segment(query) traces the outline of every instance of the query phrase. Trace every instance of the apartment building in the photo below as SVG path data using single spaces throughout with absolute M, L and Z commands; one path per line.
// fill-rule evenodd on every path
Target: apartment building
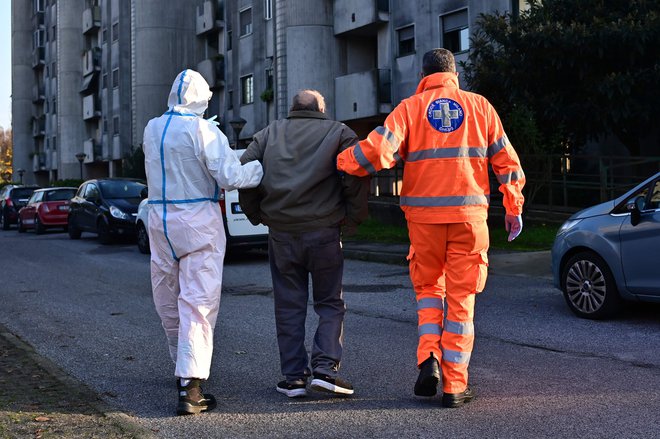
M 24 182 L 44 184 L 60 179 L 122 175 L 122 160 L 141 144 L 143 129 L 149 119 L 163 113 L 172 79 L 184 68 L 195 68 L 206 78 L 214 92 L 207 115 L 218 115 L 222 128 L 232 143 L 247 143 L 252 135 L 276 118 L 286 117 L 292 96 L 303 87 L 317 89 L 325 96 L 328 115 L 351 126 L 361 136 L 380 124 L 399 101 L 413 93 L 418 82 L 423 52 L 435 47 L 447 47 L 461 60 L 467 58 L 470 29 L 481 12 L 520 10 L 522 1 L 510 0 L 170 0 L 166 1 L 114 0 L 12 0 L 12 102 L 14 145 L 14 169 L 25 168 Z

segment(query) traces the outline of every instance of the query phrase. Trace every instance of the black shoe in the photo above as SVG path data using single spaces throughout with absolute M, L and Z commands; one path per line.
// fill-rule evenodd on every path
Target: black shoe
M 468 386 L 465 391 L 461 393 L 457 393 L 453 394 L 451 393 L 443 393 L 442 402 L 442 406 L 450 408 L 456 408 L 461 406 L 473 400 L 475 396 L 475 392 Z
M 353 395 L 354 390 L 351 384 L 337 377 L 333 378 L 327 375 L 323 374 L 314 373 L 314 377 L 311 383 L 311 388 L 318 391 L 333 393 L 341 395 Z
M 437 388 L 440 378 L 440 374 L 438 361 L 434 356 L 432 352 L 430 357 L 420 365 L 420 372 L 414 388 L 414 395 L 429 397 L 434 396 L 437 392 Z
M 179 394 L 179 400 L 177 408 L 177 415 L 185 415 L 196 414 L 214 409 L 217 405 L 215 397 L 210 394 L 206 394 L 202 393 L 201 384 L 201 379 L 190 379 L 190 382 L 186 386 L 182 386 L 179 378 L 177 378 L 177 387 Z
M 278 383 L 276 387 L 276 391 L 285 395 L 290 398 L 297 398 L 306 396 L 306 381 L 302 379 L 295 379 L 297 380 L 289 381 L 285 380 Z

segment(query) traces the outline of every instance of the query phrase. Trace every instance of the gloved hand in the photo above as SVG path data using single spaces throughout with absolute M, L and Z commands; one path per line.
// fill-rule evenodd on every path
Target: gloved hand
M 509 242 L 513 241 L 517 237 L 518 237 L 522 230 L 523 224 L 521 215 L 513 216 L 515 215 L 511 215 L 505 214 L 505 230 L 509 233 L 508 240 Z
M 215 115 L 206 120 L 209 122 L 215 125 L 215 126 L 219 126 L 220 123 L 215 119 L 217 119 L 217 115 Z

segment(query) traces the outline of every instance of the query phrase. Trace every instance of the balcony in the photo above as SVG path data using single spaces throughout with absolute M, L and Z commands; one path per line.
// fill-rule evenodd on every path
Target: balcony
M 100 65 L 101 57 L 101 53 L 100 48 L 96 47 L 91 49 L 84 52 L 82 62 L 82 72 L 83 76 L 89 75 L 95 72 L 99 72 L 101 68 Z
M 45 115 L 41 115 L 43 116 L 34 117 L 32 120 L 32 131 L 33 137 L 42 137 L 45 135 L 46 119 Z
M 368 71 L 356 73 L 335 78 L 335 101 L 336 119 L 342 121 L 360 119 L 378 116 L 389 113 L 392 109 L 391 100 L 391 75 L 389 69 L 375 69 Z
M 89 138 L 83 142 L 83 152 L 87 155 L 84 159 L 84 163 L 93 163 L 96 159 L 96 158 L 101 156 L 100 146 L 94 138 Z
M 37 172 L 46 169 L 46 156 L 44 152 L 37 152 L 33 154 L 32 159 L 32 168 L 33 172 Z
M 199 36 L 211 32 L 217 32 L 224 28 L 224 22 L 221 20 L 216 20 L 215 2 L 209 1 L 205 1 L 203 4 L 197 7 L 196 25 L 196 34 Z
M 385 0 L 336 0 L 334 3 L 334 35 L 341 35 L 343 34 L 360 36 L 371 35 L 376 35 L 382 23 L 389 22 L 389 1 Z
M 95 95 L 89 95 L 83 97 L 83 120 L 87 121 L 99 118 L 101 115 L 100 106 L 98 101 Z
M 45 98 L 45 88 L 43 85 L 39 86 L 40 85 L 34 85 L 32 89 L 32 102 L 36 104 L 38 104 L 44 102 Z
M 86 34 L 91 31 L 98 30 L 101 24 L 101 10 L 99 6 L 94 6 L 84 10 L 82 17 L 82 33 Z
M 45 47 L 41 46 L 36 48 L 33 51 L 33 55 L 32 68 L 35 69 L 42 69 L 45 64 Z
M 202 75 L 209 85 L 212 90 L 225 86 L 225 66 L 224 57 L 220 56 L 213 58 L 207 59 L 201 62 L 197 66 L 197 71 Z
M 38 29 L 42 29 L 45 28 L 45 15 L 43 11 L 39 11 L 41 12 L 35 12 L 32 17 L 32 27 L 34 30 Z

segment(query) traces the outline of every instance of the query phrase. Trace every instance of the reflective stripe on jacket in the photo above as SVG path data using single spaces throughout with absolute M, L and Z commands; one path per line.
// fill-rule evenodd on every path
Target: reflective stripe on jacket
M 490 197 L 488 167 L 490 163 L 500 185 L 499 190 L 504 194 L 503 203 L 508 215 L 521 215 L 524 199 L 522 192 L 525 180 L 518 156 L 508 140 L 496 111 L 484 96 L 460 90 L 456 73 L 436 73 L 423 78 L 413 96 L 402 101 L 385 120 L 384 125 L 373 130 L 368 137 L 340 154 L 337 163 L 338 169 L 354 175 L 372 174 L 384 168 L 392 168 L 400 157 L 405 164 L 400 203 L 408 221 L 424 223 L 450 223 L 485 220 Z

